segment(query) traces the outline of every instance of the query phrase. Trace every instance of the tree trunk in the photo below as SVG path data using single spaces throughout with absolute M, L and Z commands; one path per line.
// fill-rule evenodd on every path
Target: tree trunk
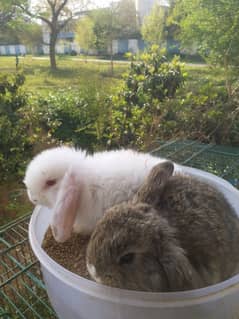
M 51 70 L 55 70 L 57 69 L 56 60 L 56 42 L 57 36 L 53 34 L 51 34 L 50 37 L 50 49 L 49 47 L 50 55 L 50 64 Z
M 112 76 L 114 72 L 114 68 L 113 55 L 113 41 L 114 40 L 110 39 L 110 58 L 111 70 L 111 74 Z

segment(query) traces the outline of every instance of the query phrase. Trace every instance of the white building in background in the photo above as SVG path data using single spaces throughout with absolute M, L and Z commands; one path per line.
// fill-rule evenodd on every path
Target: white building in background
M 27 52 L 26 47 L 24 45 L 18 44 L 17 45 L 13 44 L 14 45 L 0 45 L 0 56 L 6 56 L 21 55 L 25 55 Z
M 145 17 L 150 14 L 150 12 L 155 4 L 159 4 L 161 6 L 169 7 L 169 2 L 166 0 L 135 0 L 135 4 L 136 10 L 140 23 L 142 23 Z

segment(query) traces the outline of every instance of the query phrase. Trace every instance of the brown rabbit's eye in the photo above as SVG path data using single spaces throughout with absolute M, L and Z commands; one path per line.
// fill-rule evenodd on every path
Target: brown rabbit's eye
M 134 253 L 128 253 L 128 254 L 121 256 L 121 259 L 120 257 L 119 263 L 120 265 L 125 264 L 129 264 L 133 262 L 135 255 Z

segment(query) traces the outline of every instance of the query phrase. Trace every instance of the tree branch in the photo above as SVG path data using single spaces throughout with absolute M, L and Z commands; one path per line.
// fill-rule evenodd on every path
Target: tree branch
M 52 11 L 53 13 L 55 11 L 56 3 L 56 1 L 54 1 L 54 3 L 50 0 L 46 0 Z
M 28 10 L 25 6 L 19 3 L 16 3 L 15 5 L 24 12 L 28 15 L 33 18 L 35 17 L 35 14 L 34 14 Z
M 62 4 L 60 5 L 59 6 L 57 10 L 55 12 L 57 17 L 58 17 L 61 11 L 65 6 L 67 4 L 68 0 L 63 0 Z
M 44 17 L 39 15 L 38 15 L 34 17 L 38 19 L 39 19 L 46 23 L 46 25 L 47 23 L 49 27 L 52 28 L 52 24 L 51 21 Z

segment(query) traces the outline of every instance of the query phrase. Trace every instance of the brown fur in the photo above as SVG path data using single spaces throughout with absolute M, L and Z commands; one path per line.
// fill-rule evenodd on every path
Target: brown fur
M 170 161 L 155 166 L 131 203 L 124 203 L 111 208 L 98 224 L 91 238 L 87 251 L 87 263 L 95 266 L 97 277 L 102 283 L 121 288 L 150 291 L 173 291 L 197 288 L 213 284 L 226 279 L 238 272 L 239 268 L 239 220 L 234 211 L 222 194 L 212 186 L 193 177 L 180 175 L 173 175 L 173 165 Z

